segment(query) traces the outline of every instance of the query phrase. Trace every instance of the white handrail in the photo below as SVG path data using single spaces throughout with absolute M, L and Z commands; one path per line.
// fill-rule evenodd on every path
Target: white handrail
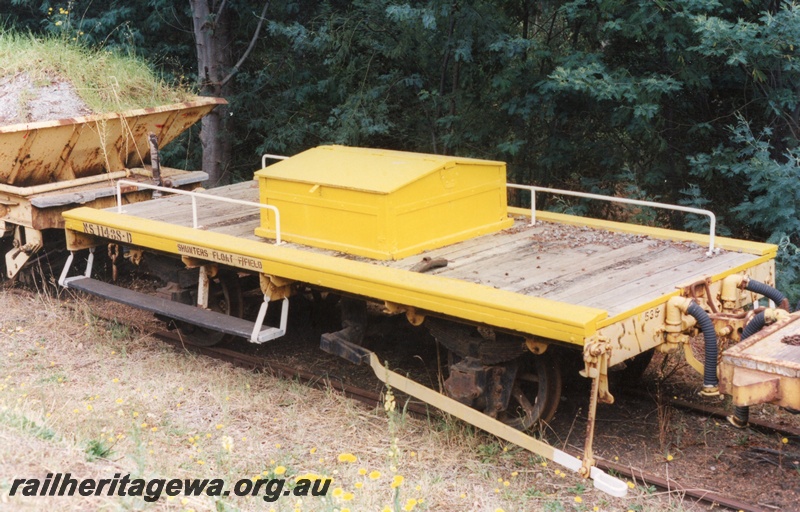
M 198 219 L 196 198 L 202 198 L 209 199 L 223 202 L 267 209 L 275 213 L 276 239 L 276 245 L 281 245 L 280 214 L 278 210 L 275 206 L 235 199 L 220 196 L 158 186 L 151 184 L 125 180 L 118 180 L 116 185 L 117 205 L 117 213 L 124 213 L 122 206 L 122 185 L 133 186 L 148 189 L 156 190 L 172 194 L 186 195 L 191 197 L 192 205 L 193 227 L 198 229 Z
M 680 211 L 708 216 L 710 220 L 709 235 L 709 249 L 706 254 L 710 256 L 715 253 L 714 242 L 715 244 L 715 236 L 716 218 L 714 213 L 708 210 L 656 202 L 646 201 L 587 193 L 533 186 L 507 183 L 508 188 L 527 190 L 531 192 L 531 225 L 535 225 L 536 217 L 536 202 L 535 197 L 537 192 L 574 196 L 584 198 L 602 200 L 621 203 Z
M 261 167 L 262 169 L 266 167 L 266 160 L 269 159 L 280 160 L 284 160 L 289 158 L 290 157 L 286 156 L 271 154 L 264 154 L 263 156 L 262 154 Z

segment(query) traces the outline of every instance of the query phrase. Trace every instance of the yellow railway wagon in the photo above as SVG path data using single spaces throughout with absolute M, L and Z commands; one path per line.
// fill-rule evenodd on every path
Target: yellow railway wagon
M 212 344 L 237 335 L 259 344 L 285 335 L 290 296 L 312 289 L 341 295 L 342 330 L 322 335 L 321 348 L 358 363 L 370 364 L 380 379 L 477 426 L 594 479 L 597 486 L 615 495 L 625 494 L 625 485 L 595 468 L 591 448 L 596 404 L 614 402 L 608 390 L 609 367 L 623 363 L 640 370 L 655 350 L 681 350 L 703 376 L 702 393 L 718 395 L 717 359 L 719 342 L 738 342 L 754 312 L 747 306 L 764 296 L 785 307 L 782 295 L 775 288 L 774 245 L 587 218 L 507 207 L 504 193 L 498 195 L 498 174 L 506 170 L 496 162 L 325 146 L 258 171 L 254 180 L 198 193 L 181 192 L 155 200 L 105 210 L 78 208 L 64 213 L 68 247 L 73 252 L 111 243 L 121 245 L 134 263 L 150 266 L 168 284 L 154 297 L 91 278 L 91 255 L 87 271 L 71 277 L 70 260 L 59 281 L 62 285 L 143 308 L 194 326 L 186 331 L 198 343 Z M 379 304 L 387 314 L 404 315 L 413 325 L 423 325 L 452 355 L 444 396 L 383 367 L 375 354 L 363 348 L 367 302 Z M 561 374 L 554 353 L 571 349 L 583 363 L 582 375 L 593 380 L 589 414 L 590 425 L 582 461 L 525 434 L 524 430 L 553 416 L 560 398 Z M 257 276 L 263 300 L 257 318 L 242 319 L 241 276 Z M 357 219 L 367 209 L 382 210 L 383 228 L 354 222 L 341 229 L 319 229 L 328 220 Z M 404 218 L 391 210 L 391 204 L 420 209 L 407 235 L 398 236 Z M 263 326 L 266 311 L 272 302 L 281 304 L 280 325 Z M 688 340 L 696 333 L 704 336 L 704 353 L 695 355 Z M 411 172 L 389 178 L 396 162 L 409 162 Z M 538 194 L 558 191 L 511 185 Z M 344 165 L 349 157 L 360 164 Z M 425 224 L 442 220 L 434 229 Z

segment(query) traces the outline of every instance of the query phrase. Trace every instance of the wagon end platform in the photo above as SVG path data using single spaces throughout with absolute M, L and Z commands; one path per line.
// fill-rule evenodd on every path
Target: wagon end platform
M 738 407 L 747 407 L 764 403 L 770 403 L 796 410 L 800 409 L 800 313 L 795 313 L 781 319 L 726 351 L 722 354 L 720 362 L 720 387 L 723 392 L 731 395 L 733 403 Z

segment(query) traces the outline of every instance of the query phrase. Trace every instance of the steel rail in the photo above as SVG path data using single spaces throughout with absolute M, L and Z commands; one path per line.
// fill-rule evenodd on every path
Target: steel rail
M 721 408 L 708 405 L 689 402 L 678 398 L 667 398 L 665 404 L 678 408 L 695 412 L 713 417 L 724 419 L 731 415 L 731 411 L 727 411 Z M 785 425 L 781 425 L 756 418 L 751 417 L 748 421 L 748 426 L 755 429 L 768 433 L 773 433 L 800 438 L 800 429 Z M 655 401 L 655 397 L 645 391 L 631 388 L 624 391 L 624 395 L 645 399 L 650 399 Z
M 676 492 L 700 502 L 723 506 L 729 509 L 746 512 L 772 512 L 770 509 L 722 495 L 714 491 L 704 489 L 687 487 L 672 479 L 659 476 L 631 466 L 627 466 L 598 458 L 595 462 L 598 467 L 606 471 L 613 471 L 645 486 L 651 485 L 669 492 Z

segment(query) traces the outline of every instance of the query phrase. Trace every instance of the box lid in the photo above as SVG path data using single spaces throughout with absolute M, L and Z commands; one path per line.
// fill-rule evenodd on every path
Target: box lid
M 376 149 L 347 147 L 334 145 L 316 147 L 260 170 L 255 173 L 257 178 L 268 178 L 327 186 L 381 194 L 389 194 L 434 172 L 461 164 L 496 166 L 505 166 L 503 162 L 465 158 L 452 156 L 415 153 Z

